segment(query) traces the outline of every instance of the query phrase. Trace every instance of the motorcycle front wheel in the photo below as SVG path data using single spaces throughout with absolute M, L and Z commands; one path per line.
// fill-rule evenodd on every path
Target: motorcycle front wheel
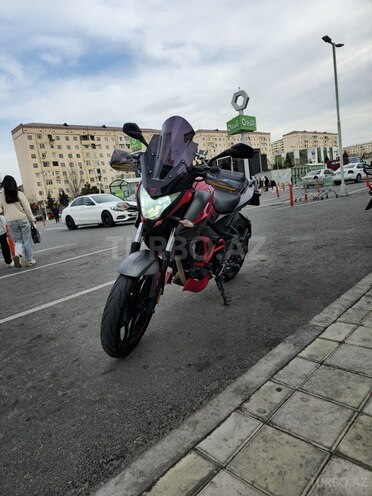
M 108 297 L 104 310 L 101 323 L 101 343 L 104 350 L 109 356 L 116 358 L 123 358 L 133 351 L 143 336 L 148 326 L 152 316 L 146 309 L 146 305 L 151 287 L 152 281 L 152 277 L 144 276 L 139 278 L 135 278 L 119 275 Z

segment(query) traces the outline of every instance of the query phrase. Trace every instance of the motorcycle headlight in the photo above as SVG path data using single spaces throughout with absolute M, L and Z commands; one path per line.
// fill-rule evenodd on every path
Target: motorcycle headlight
M 139 192 L 140 205 L 141 207 L 141 212 L 145 218 L 152 220 L 158 219 L 166 208 L 173 203 L 180 194 L 181 193 L 177 193 L 153 199 L 147 192 L 142 185 Z

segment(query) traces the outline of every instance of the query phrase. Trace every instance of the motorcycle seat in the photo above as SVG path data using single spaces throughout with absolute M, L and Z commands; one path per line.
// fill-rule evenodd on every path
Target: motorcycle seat
M 219 189 L 214 189 L 214 206 L 215 210 L 219 213 L 228 213 L 233 211 L 238 204 L 240 199 L 240 195 L 227 192 Z

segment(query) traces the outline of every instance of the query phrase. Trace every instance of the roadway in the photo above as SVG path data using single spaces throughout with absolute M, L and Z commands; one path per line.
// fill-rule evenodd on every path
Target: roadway
M 115 360 L 105 355 L 100 345 L 99 330 L 103 307 L 116 273 L 116 267 L 128 251 L 134 228 L 129 225 L 110 228 L 90 227 L 69 231 L 61 224 L 39 225 L 43 242 L 35 247 L 36 267 L 21 270 L 9 269 L 0 261 L 0 330 L 2 346 L 0 352 L 0 460 L 2 468 L 0 492 L 9 496 L 86 495 L 117 472 L 242 374 L 283 340 L 371 271 L 372 213 L 364 210 L 368 197 L 366 187 L 361 184 L 347 186 L 350 197 L 297 203 L 293 209 L 289 207 L 287 191 L 278 200 L 274 192 L 263 193 L 261 207 L 247 207 L 244 212 L 252 219 L 253 231 L 250 254 L 238 277 L 226 286 L 233 299 L 231 307 L 224 307 L 213 280 L 204 292 L 197 294 L 182 292 L 180 287 L 168 287 L 147 332 L 136 350 L 124 360 Z

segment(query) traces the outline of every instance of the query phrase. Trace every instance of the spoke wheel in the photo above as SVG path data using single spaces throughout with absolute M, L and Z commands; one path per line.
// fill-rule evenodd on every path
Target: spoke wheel
M 145 276 L 138 278 L 131 278 L 126 276 L 120 275 L 114 285 L 107 300 L 102 318 L 101 327 L 101 343 L 103 348 L 107 354 L 115 358 L 125 357 L 136 347 L 146 330 L 153 315 L 147 312 L 146 307 L 152 282 L 152 278 Z

